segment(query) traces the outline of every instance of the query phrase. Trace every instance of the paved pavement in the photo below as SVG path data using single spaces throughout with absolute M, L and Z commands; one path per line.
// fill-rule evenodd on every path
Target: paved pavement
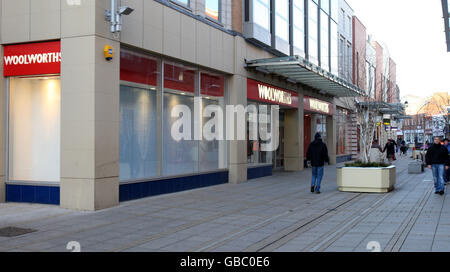
M 297 252 L 322 251 L 330 252 L 368 251 L 368 244 L 387 252 L 408 251 L 450 251 L 450 201 L 448 197 L 434 194 L 431 172 L 427 169 L 424 174 L 412 175 L 407 174 L 408 159 L 397 161 L 397 189 L 389 194 L 363 194 L 337 192 L 335 166 L 326 167 L 321 195 L 310 194 L 310 170 L 294 173 L 277 173 L 273 176 L 259 179 L 238 185 L 227 184 L 202 189 L 123 203 L 117 207 L 97 212 L 75 212 L 51 206 L 9 203 L 0 205 L 0 227 L 11 226 L 36 229 L 36 232 L 13 238 L 0 237 L 0 251 L 66 251 L 67 242 L 76 241 L 80 243 L 82 251 L 121 251 L 196 252 L 200 251 L 215 252 L 254 251 Z

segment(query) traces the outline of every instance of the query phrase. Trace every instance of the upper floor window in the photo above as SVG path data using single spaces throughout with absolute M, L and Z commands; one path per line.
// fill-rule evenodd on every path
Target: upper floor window
M 328 14 L 330 14 L 330 5 L 329 1 L 331 0 L 321 0 L 320 2 L 320 6 L 322 10 L 326 12 Z
M 330 3 L 330 14 L 332 19 L 336 22 L 338 21 L 339 5 L 339 0 L 331 0 Z
M 254 22 L 265 29 L 269 31 L 270 31 L 270 1 L 268 0 L 253 0 L 253 6 L 254 4 L 253 10 Z
M 318 5 L 313 1 L 315 0 L 310 0 L 308 4 L 308 22 L 309 26 L 308 27 L 309 36 L 308 43 L 309 41 L 308 47 L 309 61 L 310 61 L 315 64 L 318 65 L 318 54 L 319 50 L 318 45 Z
M 305 36 L 304 9 L 305 5 L 304 0 L 293 0 L 293 37 L 294 53 L 297 54 L 304 56 L 305 48 Z
M 205 0 L 205 13 L 207 17 L 217 21 L 220 21 L 220 0 Z
M 276 13 L 275 26 L 276 36 L 286 41 L 289 41 L 289 1 L 287 0 L 277 0 L 275 3 L 275 15 Z
M 330 63 L 331 65 L 330 69 L 333 74 L 338 75 L 338 62 L 339 58 L 338 43 L 339 38 L 338 35 L 338 27 L 336 22 L 332 20 L 330 22 Z
M 190 5 L 190 0 L 171 0 L 172 2 L 183 5 L 187 7 L 191 6 Z
M 329 18 L 324 11 L 320 11 L 320 29 L 321 27 L 320 36 L 320 40 L 321 60 L 320 64 L 323 69 L 328 70 L 329 70 L 330 67 L 329 62 L 330 61 L 329 56 L 330 56 L 329 51 L 329 22 L 328 18 Z

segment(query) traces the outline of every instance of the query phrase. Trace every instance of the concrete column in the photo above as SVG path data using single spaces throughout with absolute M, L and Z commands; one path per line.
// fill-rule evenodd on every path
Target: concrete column
M 327 116 L 326 119 L 327 140 L 327 142 L 326 142 L 329 154 L 330 162 L 331 165 L 335 165 L 337 160 L 336 159 L 336 121 L 333 116 Z M 334 105 L 334 107 L 334 113 L 336 110 Z
M 304 115 L 303 104 L 300 102 L 299 109 L 285 110 L 285 125 L 284 129 L 285 137 L 285 171 L 300 171 L 304 169 Z M 298 101 L 303 101 L 303 97 L 301 94 Z
M 233 141 L 228 141 L 229 145 L 229 182 L 235 184 L 242 183 L 247 181 L 247 141 L 239 141 L 235 140 Z M 228 101 L 228 105 L 242 105 L 247 108 L 247 90 L 246 77 L 239 75 L 235 75 L 230 78 L 229 85 L 230 86 L 228 94 L 229 94 Z M 240 127 L 235 118 L 235 132 L 242 130 L 242 129 L 247 130 L 247 123 L 246 121 L 244 127 Z
M 61 206 L 68 209 L 93 211 L 118 205 L 119 197 L 119 138 L 120 60 L 120 43 L 93 35 L 70 38 L 62 38 L 61 43 L 63 55 L 61 69 Z M 112 45 L 115 50 L 115 58 L 109 62 L 104 59 L 103 50 L 104 45 Z

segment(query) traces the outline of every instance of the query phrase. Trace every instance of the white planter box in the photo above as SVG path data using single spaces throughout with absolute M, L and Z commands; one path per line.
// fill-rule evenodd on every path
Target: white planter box
M 385 168 L 369 168 L 347 167 L 343 167 L 337 168 L 337 180 L 339 191 L 346 192 L 373 193 L 387 193 L 393 190 L 396 182 L 396 166 L 390 166 Z

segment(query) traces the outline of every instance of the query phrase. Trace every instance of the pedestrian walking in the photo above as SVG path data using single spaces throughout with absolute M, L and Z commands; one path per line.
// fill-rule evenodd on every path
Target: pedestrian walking
M 371 148 L 369 152 L 369 157 L 371 162 L 375 162 L 379 163 L 384 162 L 383 153 L 383 151 L 381 147 L 378 143 L 378 140 L 373 140 Z
M 433 176 L 435 187 L 435 194 L 444 195 L 445 190 L 444 183 L 444 172 L 449 169 L 450 163 L 448 153 L 448 149 L 441 145 L 441 141 L 440 137 L 434 137 L 434 144 L 429 147 L 426 156 L 426 163 L 430 169 L 432 169 Z
M 396 143 L 391 139 L 389 139 L 384 148 L 383 153 L 386 152 L 387 156 L 387 158 L 391 164 L 395 159 L 395 155 L 396 151 L 395 149 Z
M 315 139 L 308 148 L 307 153 L 307 160 L 311 162 L 312 170 L 312 176 L 311 193 L 315 193 L 320 194 L 321 183 L 324 173 L 324 168 L 325 162 L 329 162 L 328 150 L 326 144 L 322 140 L 321 133 L 316 133 Z
M 408 147 L 407 146 L 405 141 L 403 140 L 401 143 L 400 148 L 401 154 L 399 155 L 403 156 L 406 156 L 407 154 Z
M 447 169 L 445 172 L 444 176 L 444 180 L 445 184 L 446 185 L 450 183 L 450 169 Z M 445 138 L 447 139 L 444 139 L 444 147 L 446 147 L 448 151 L 448 155 L 450 156 L 450 148 L 449 139 Z M 450 160 L 450 157 L 449 158 Z

